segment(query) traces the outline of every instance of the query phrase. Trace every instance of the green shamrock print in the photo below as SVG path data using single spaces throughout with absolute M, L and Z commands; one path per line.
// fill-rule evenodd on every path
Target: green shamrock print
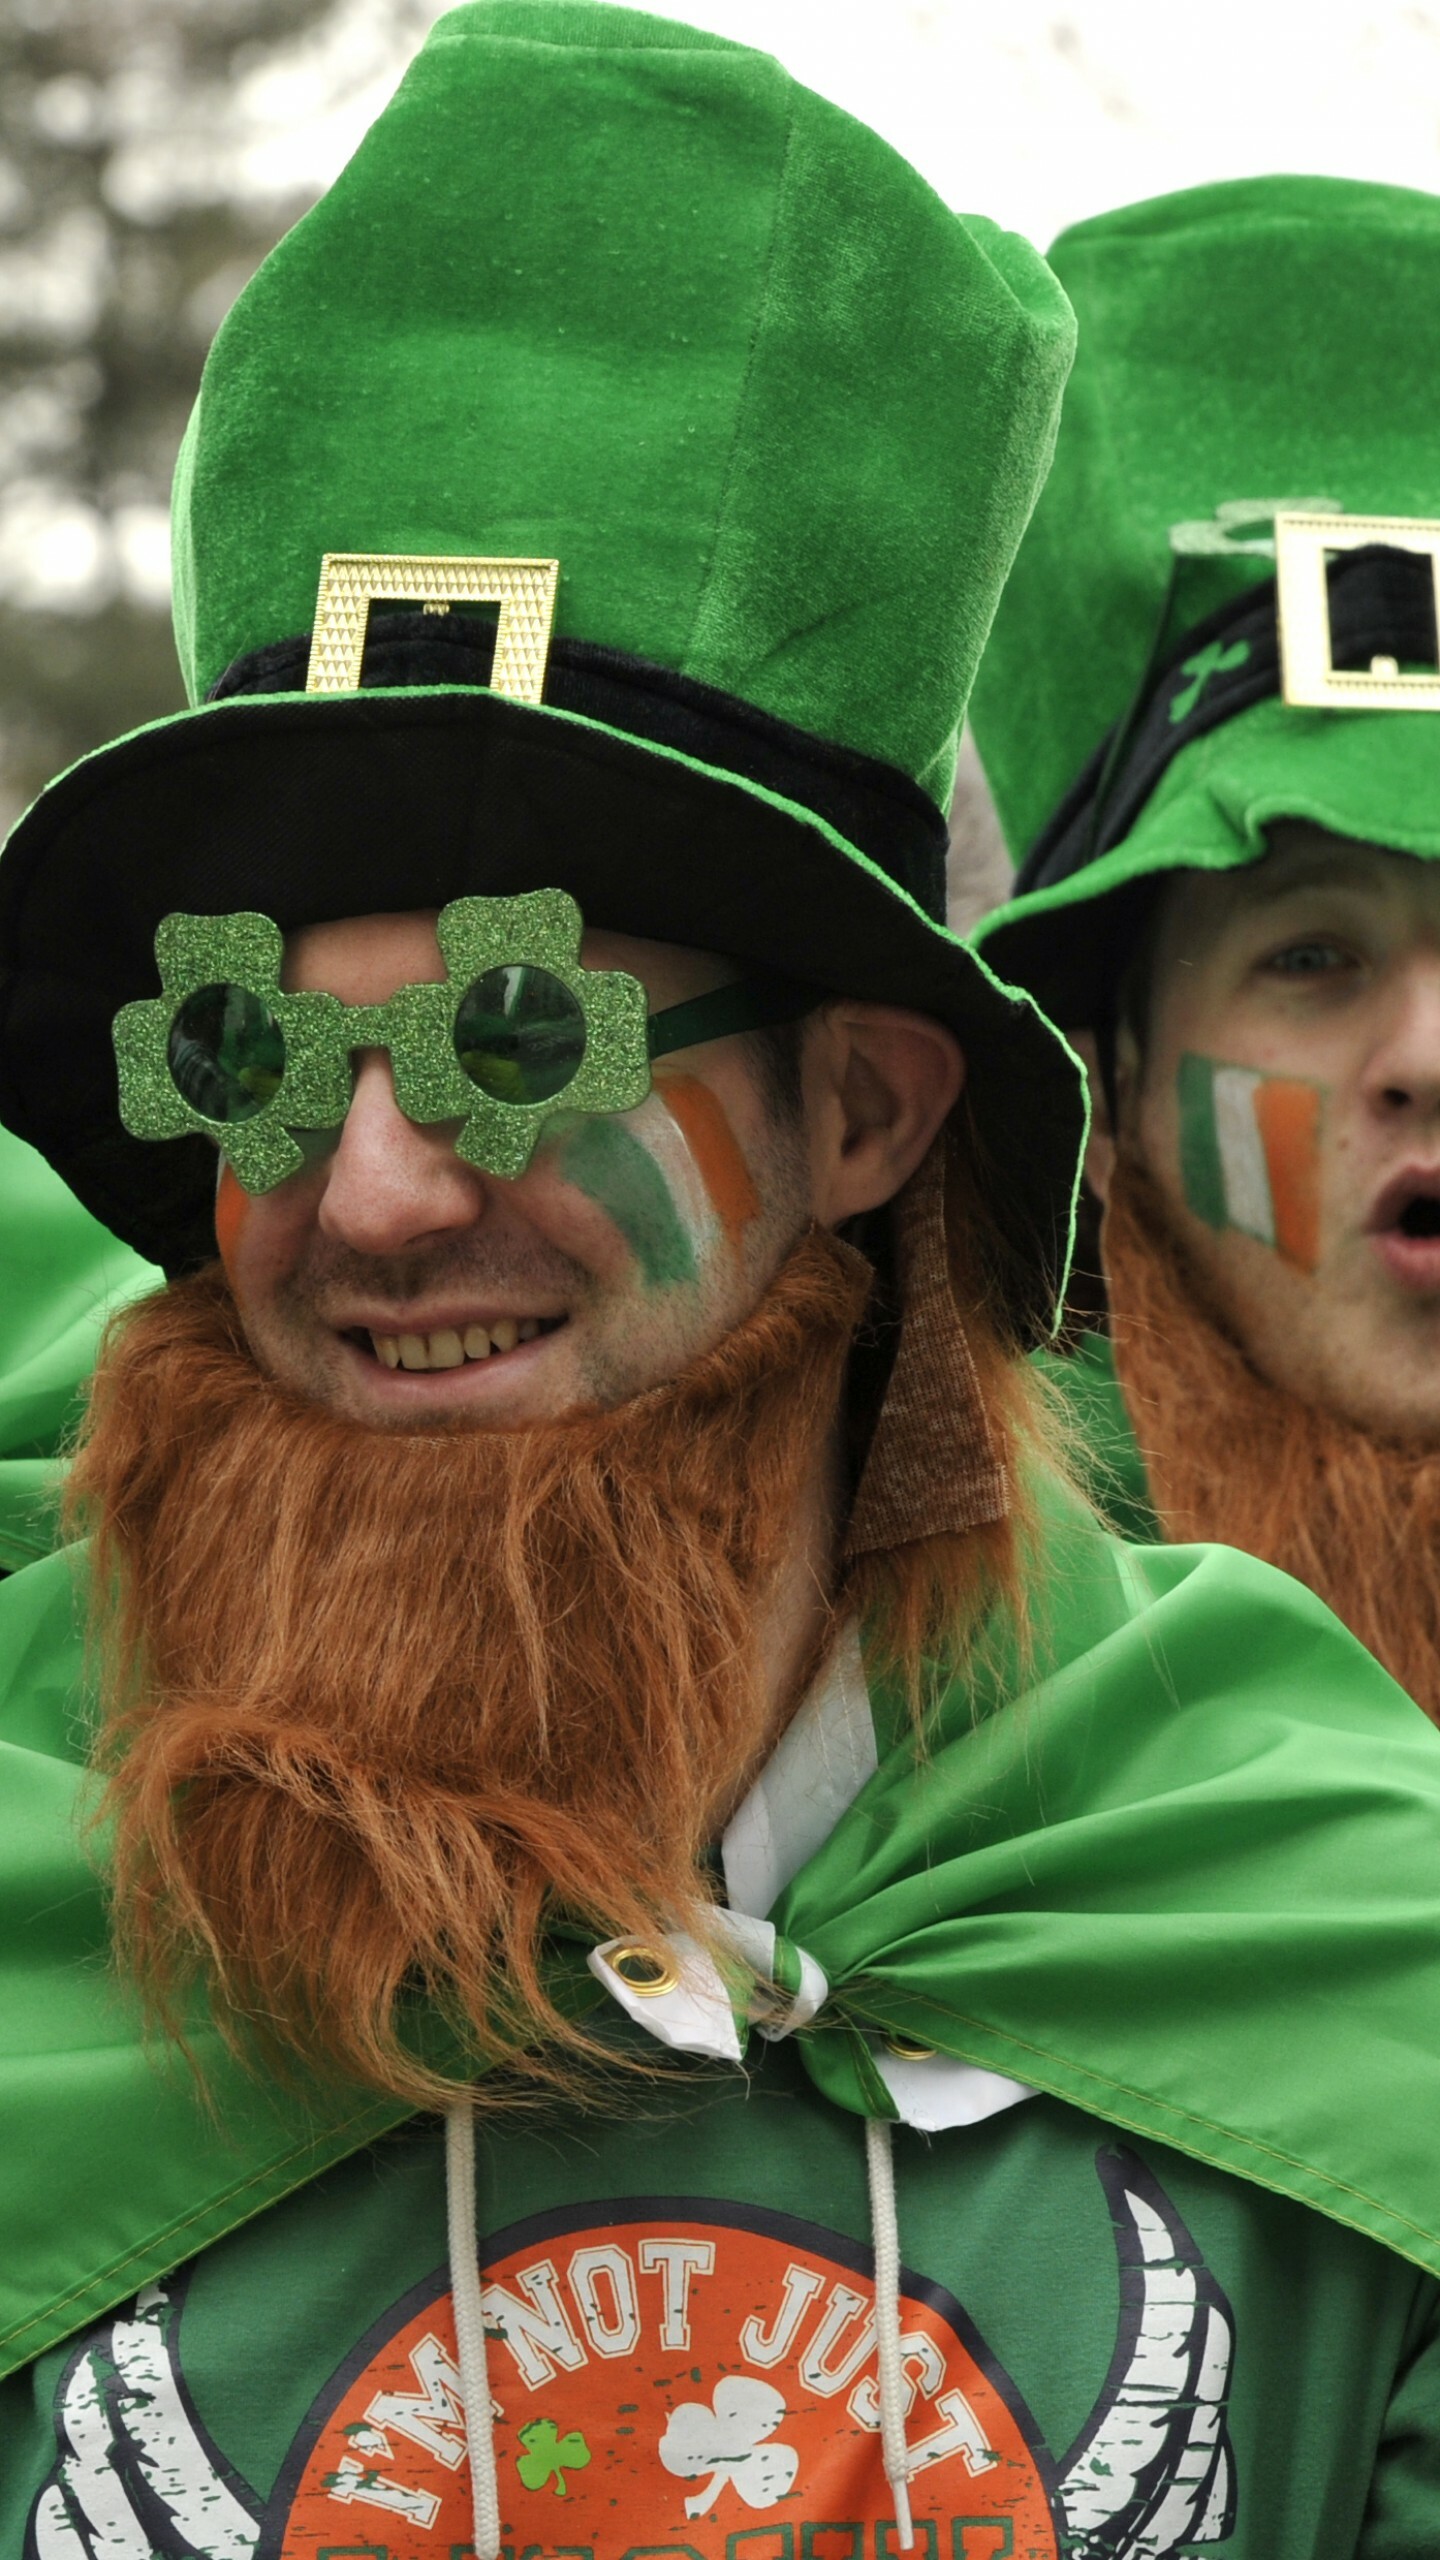
M 544 2417 L 521 2427 L 517 2433 L 525 2451 L 516 2458 L 520 2479 L 527 2489 L 538 2491 L 546 2486 L 553 2476 L 555 2492 L 560 2497 L 567 2495 L 565 2472 L 587 2468 L 591 2458 L 590 2450 L 582 2433 L 575 2429 L 561 2436 L 553 2420 Z

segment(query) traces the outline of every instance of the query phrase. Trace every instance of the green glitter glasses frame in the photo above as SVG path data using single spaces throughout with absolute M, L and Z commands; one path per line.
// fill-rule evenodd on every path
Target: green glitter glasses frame
M 350 1109 L 353 1051 L 370 1045 L 388 1050 L 399 1109 L 415 1123 L 461 1121 L 455 1150 L 467 1163 L 506 1179 L 523 1173 L 546 1121 L 558 1113 L 623 1111 L 642 1103 L 651 1086 L 651 1059 L 682 1047 L 801 1016 L 821 1000 L 817 992 L 780 979 L 741 979 L 651 1016 L 642 984 L 626 972 L 589 970 L 579 960 L 583 918 L 566 892 L 547 890 L 507 897 L 462 897 L 443 908 L 435 928 L 448 979 L 401 987 L 381 1006 L 353 1006 L 328 993 L 282 989 L 283 936 L 278 926 L 260 914 L 166 917 L 154 937 L 163 994 L 123 1006 L 113 1022 L 122 1121 L 133 1136 L 152 1141 L 198 1131 L 217 1140 L 247 1193 L 267 1192 L 299 1169 L 306 1157 L 291 1131 L 335 1130 Z

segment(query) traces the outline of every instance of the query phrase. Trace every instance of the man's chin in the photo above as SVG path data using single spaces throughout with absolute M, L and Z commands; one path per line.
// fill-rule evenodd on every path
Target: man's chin
M 1343 1277 L 1323 1272 L 1306 1284 L 1307 1305 L 1299 1310 L 1285 1297 L 1258 1310 L 1251 1306 L 1218 1304 L 1254 1370 L 1283 1397 L 1326 1414 L 1381 1441 L 1419 1449 L 1440 1448 L 1440 1300 L 1397 1290 L 1374 1265 Z
M 1440 1285 L 1432 1293 L 1399 1284 L 1373 1249 L 1375 1238 L 1357 1238 L 1310 1274 L 1280 1261 L 1273 1249 L 1245 1237 L 1216 1238 L 1186 1215 L 1166 1221 L 1213 1314 L 1237 1343 L 1257 1376 L 1282 1396 L 1388 1442 L 1440 1448 Z M 1147 1195 L 1158 1209 L 1160 1194 Z
M 1418 1453 L 1440 1450 L 1440 1392 L 1436 1392 L 1440 1349 L 1440 1308 L 1436 1307 L 1425 1330 L 1396 1320 L 1391 1309 L 1339 1323 L 1299 1378 L 1272 1380 L 1285 1393 L 1324 1412 L 1379 1442 Z

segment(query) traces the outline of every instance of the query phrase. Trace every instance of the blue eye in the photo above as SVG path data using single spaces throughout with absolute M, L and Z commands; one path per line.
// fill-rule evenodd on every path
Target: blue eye
M 1296 941 L 1268 956 L 1263 965 L 1268 972 L 1293 977 L 1331 975 L 1354 964 L 1351 956 L 1330 941 Z

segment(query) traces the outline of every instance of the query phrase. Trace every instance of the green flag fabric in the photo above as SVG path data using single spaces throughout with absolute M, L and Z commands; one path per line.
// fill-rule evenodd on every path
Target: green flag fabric
M 1146 1466 L 1119 1383 L 1109 1333 L 1088 1330 L 1066 1351 L 1041 1351 L 1032 1355 L 1035 1366 L 1058 1392 L 1072 1436 L 1070 1453 L 1088 1494 L 1107 1524 L 1123 1537 L 1146 1544 L 1160 1541 L 1161 1533 L 1151 1497 Z
M 1431 2130 L 1440 2106 L 1440 1736 L 1316 1600 L 1267 1568 L 1227 1550 L 1127 1548 L 1063 1505 L 1048 1528 L 1025 1675 L 1004 1642 L 948 1690 L 917 1774 L 915 1742 L 897 1701 L 876 1693 L 877 1771 L 770 1913 L 780 1931 L 824 1966 L 831 1992 L 798 2049 L 812 2083 L 843 2110 L 891 2114 L 869 2039 L 883 2029 L 991 2068 L 1317 2210 L 1440 2273 L 1440 2164 Z M 209 2097 L 174 2055 L 147 2049 L 134 2011 L 107 1968 L 104 1888 L 82 1826 L 90 1799 L 77 1551 L 35 1564 L 0 1589 L 0 1948 L 7 1973 L 0 2109 L 0 2369 L 11 2370 L 376 2136 L 399 2111 L 355 2093 L 283 2094 L 248 2075 L 202 2019 L 192 2039 Z
M 34 1149 L 0 1127 L 0 1546 L 0 1572 L 13 1570 L 48 1551 L 55 1534 L 56 1457 L 78 1413 L 103 1323 L 113 1310 L 159 1281 L 160 1275 L 92 1219 Z

